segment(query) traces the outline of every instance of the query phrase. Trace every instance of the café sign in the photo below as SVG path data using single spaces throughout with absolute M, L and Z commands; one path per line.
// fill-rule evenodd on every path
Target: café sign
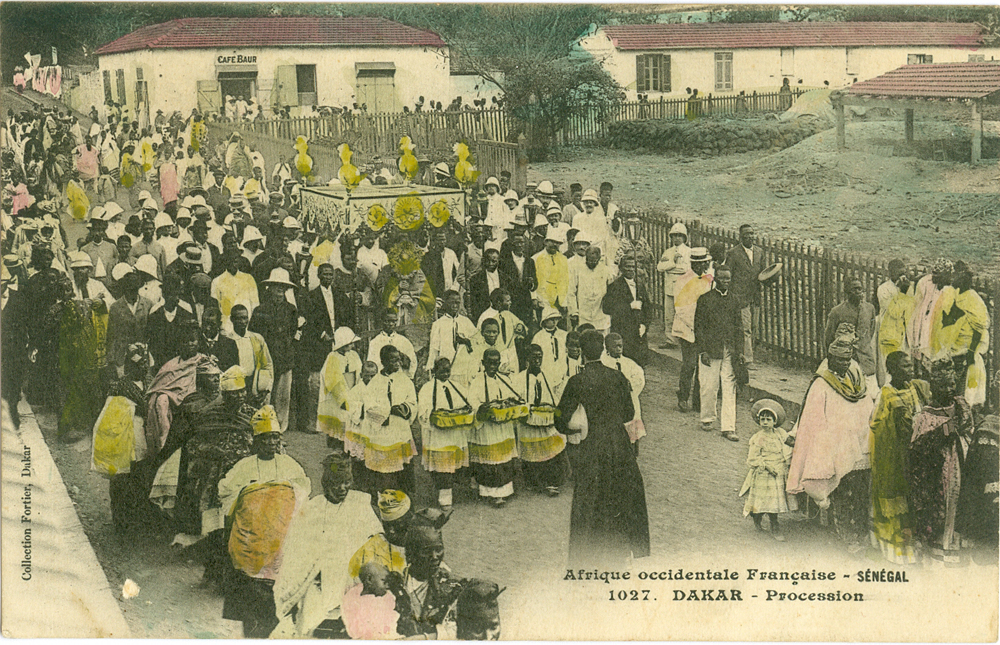
M 257 55 L 238 55 L 224 56 L 220 55 L 217 59 L 217 64 L 257 64 Z

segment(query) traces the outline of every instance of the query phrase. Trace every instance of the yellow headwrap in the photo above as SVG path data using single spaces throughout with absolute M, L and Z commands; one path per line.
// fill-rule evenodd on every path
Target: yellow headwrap
M 378 504 L 379 515 L 382 521 L 393 521 L 404 517 L 411 507 L 411 502 L 408 496 L 404 492 L 396 490 L 384 490 L 379 493 Z
M 220 391 L 237 391 L 246 388 L 245 380 L 245 376 L 240 366 L 234 365 L 225 371 L 222 375 L 220 381 Z
M 272 432 L 280 433 L 284 431 L 280 426 L 275 408 L 271 405 L 266 405 L 255 413 L 251 419 L 251 424 L 254 436 Z

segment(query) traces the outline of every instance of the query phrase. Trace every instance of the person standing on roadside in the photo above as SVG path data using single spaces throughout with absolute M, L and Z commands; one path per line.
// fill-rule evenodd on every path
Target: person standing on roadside
M 681 222 L 676 222 L 671 228 L 668 235 L 670 247 L 665 250 L 657 266 L 657 271 L 664 274 L 664 321 L 665 339 L 664 348 L 677 348 L 677 339 L 673 333 L 673 322 L 675 314 L 675 297 L 678 279 L 690 269 L 691 248 L 687 244 L 688 236 L 686 226 Z
M 756 236 L 752 225 L 744 224 L 739 229 L 740 243 L 728 251 L 725 263 L 731 270 L 731 289 L 736 300 L 739 304 L 744 340 L 742 356 L 748 366 L 753 363 L 753 330 L 759 315 L 760 301 L 760 286 L 759 277 L 764 269 L 763 249 L 755 244 Z
M 722 389 L 721 432 L 723 437 L 734 442 L 739 441 L 736 431 L 736 380 L 733 361 L 739 359 L 743 341 L 743 332 L 739 302 L 730 287 L 733 273 L 727 265 L 717 267 L 712 290 L 699 297 L 696 306 L 694 320 L 695 341 L 701 365 L 699 376 L 701 407 L 701 427 L 703 431 L 712 431 L 718 408 L 717 397 L 721 383 Z

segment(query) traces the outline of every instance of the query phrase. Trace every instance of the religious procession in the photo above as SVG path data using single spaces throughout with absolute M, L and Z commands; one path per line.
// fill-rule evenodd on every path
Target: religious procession
M 396 159 L 354 164 L 351 145 L 339 145 L 340 168 L 329 181 L 321 181 L 306 138 L 300 136 L 271 168 L 235 125 L 219 137 L 198 108 L 144 125 L 111 105 L 105 118 L 76 116 L 47 103 L 7 113 L 2 125 L 2 397 L 15 425 L 22 407 L 57 418 L 56 441 L 66 446 L 89 445 L 91 476 L 105 479 L 114 531 L 124 537 L 154 533 L 164 550 L 179 550 L 203 568 L 202 585 L 223 598 L 222 619 L 240 622 L 247 638 L 498 639 L 503 582 L 448 567 L 442 529 L 452 516 L 490 511 L 490 523 L 517 522 L 517 498 L 573 496 L 569 524 L 557 539 L 569 567 L 623 567 L 653 554 L 642 456 L 650 436 L 684 432 L 716 451 L 746 448 L 745 480 L 736 498 L 757 532 L 794 543 L 799 523 L 821 524 L 852 555 L 867 553 L 895 565 L 962 564 L 972 547 L 997 550 L 998 421 L 987 394 L 991 317 L 968 262 L 943 258 L 924 268 L 903 257 L 890 262 L 888 278 L 870 295 L 859 276 L 845 277 L 845 297 L 822 322 L 826 358 L 817 366 L 796 412 L 770 397 L 752 399 L 748 426 L 736 407 L 760 367 L 755 352 L 763 300 L 779 280 L 797 279 L 779 263 L 769 263 L 753 224 L 740 225 L 736 244 L 694 245 L 685 222 L 673 222 L 662 250 L 640 234 L 640 214 L 615 204 L 613 184 L 595 175 L 561 187 L 544 178 L 514 189 L 514 167 L 481 174 L 467 145 L 456 140 L 451 159 L 433 162 L 403 136 Z M 309 449 L 294 457 L 286 452 L 289 435 L 301 435 Z M 652 405 L 672 411 L 668 420 L 644 413 Z M 679 367 L 662 360 L 663 351 L 679 352 Z M 246 105 L 236 102 L 237 120 L 246 119 Z M 319 471 L 319 491 L 306 473 Z

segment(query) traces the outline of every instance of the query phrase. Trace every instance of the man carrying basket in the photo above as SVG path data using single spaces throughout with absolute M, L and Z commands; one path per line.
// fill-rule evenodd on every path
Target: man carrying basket
M 482 362 L 484 371 L 478 373 L 472 380 L 469 387 L 469 397 L 476 414 L 476 423 L 469 437 L 469 458 L 472 465 L 472 473 L 478 483 L 480 496 L 489 499 L 493 506 L 499 508 L 505 506 L 506 498 L 513 494 L 513 460 L 518 456 L 515 427 L 517 420 L 528 416 L 528 409 L 509 380 L 499 373 L 501 359 L 499 351 L 491 348 L 484 352 Z
M 438 494 L 438 504 L 445 511 L 453 505 L 453 486 L 456 473 L 461 469 L 469 466 L 468 436 L 475 423 L 474 411 L 466 395 L 451 379 L 451 361 L 442 357 L 435 360 L 432 379 L 422 386 L 418 396 L 418 414 L 422 435 L 422 454 L 424 468 L 430 473 Z
M 529 404 L 529 415 L 518 422 L 517 433 L 519 454 L 522 460 L 525 478 L 531 488 L 543 489 L 551 497 L 558 496 L 566 474 L 565 436 L 555 429 L 555 420 L 559 412 L 554 393 L 556 383 L 550 383 L 542 368 L 543 350 L 538 344 L 532 344 L 527 351 L 527 368 L 513 378 L 515 388 L 521 398 Z

